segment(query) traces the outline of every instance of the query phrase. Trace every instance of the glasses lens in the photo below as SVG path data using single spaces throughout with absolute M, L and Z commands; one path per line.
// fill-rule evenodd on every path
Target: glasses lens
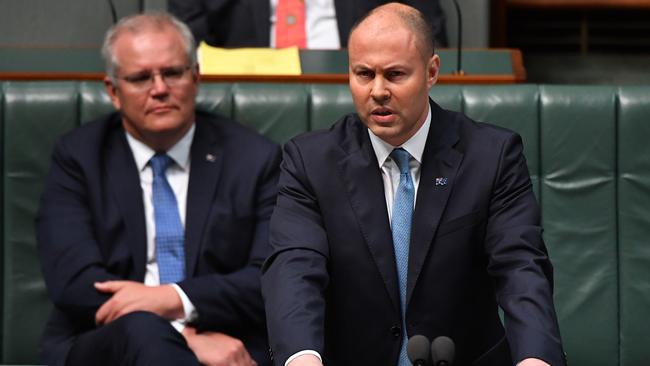
M 142 72 L 136 74 L 123 77 L 123 79 L 133 86 L 139 89 L 147 88 L 151 86 L 152 76 L 151 72 Z
M 181 81 L 187 69 L 186 67 L 173 67 L 167 68 L 161 70 L 160 74 L 164 81 L 169 85 L 174 85 Z
M 186 72 L 191 67 L 187 66 L 180 66 L 178 67 L 170 67 L 161 69 L 159 73 L 149 71 L 145 71 L 123 77 L 121 78 L 133 87 L 140 90 L 150 89 L 153 85 L 155 76 L 159 74 L 165 84 L 169 86 L 175 86 L 182 82 Z

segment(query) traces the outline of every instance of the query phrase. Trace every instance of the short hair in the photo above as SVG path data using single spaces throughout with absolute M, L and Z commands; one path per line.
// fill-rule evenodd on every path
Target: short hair
M 416 37 L 416 42 L 420 43 L 419 48 L 423 56 L 427 59 L 435 54 L 434 44 L 433 27 L 429 21 L 422 12 L 415 8 L 401 3 L 393 2 L 373 8 L 358 20 L 353 25 L 348 36 L 348 44 L 353 32 L 364 22 L 369 18 L 378 13 L 387 12 L 394 14 L 411 30 Z M 394 7 L 394 9 L 389 8 Z M 399 6 L 395 7 L 398 4 Z
M 106 72 L 114 85 L 116 84 L 116 71 L 119 66 L 118 61 L 113 49 L 114 44 L 118 37 L 124 32 L 137 33 L 151 29 L 162 30 L 168 27 L 175 29 L 179 34 L 183 41 L 186 55 L 191 67 L 194 68 L 197 63 L 197 59 L 196 44 L 193 36 L 188 26 L 184 23 L 169 13 L 156 11 L 131 15 L 123 18 L 107 30 L 102 44 L 101 53 L 105 63 Z

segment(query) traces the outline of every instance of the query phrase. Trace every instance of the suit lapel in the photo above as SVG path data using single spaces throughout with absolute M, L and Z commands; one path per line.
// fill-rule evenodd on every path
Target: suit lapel
M 112 129 L 111 134 L 108 139 L 106 152 L 106 170 L 105 175 L 107 182 L 107 189 L 112 191 L 125 225 L 127 238 L 126 242 L 129 243 L 133 261 L 133 280 L 143 281 L 145 276 L 146 256 L 146 229 L 144 209 L 139 173 L 131 151 L 128 145 L 124 131 L 121 126 Z M 119 121 L 114 122 L 119 125 Z
M 382 178 L 380 170 L 366 130 L 360 121 L 355 121 L 356 126 L 347 128 L 354 129 L 348 135 L 353 137 L 354 141 L 345 141 L 342 145 L 345 155 L 339 162 L 340 175 L 349 196 L 350 202 L 369 250 L 377 266 L 386 287 L 387 292 L 396 310 L 400 310 L 398 288 L 392 237 L 387 212 Z
M 185 230 L 186 275 L 191 276 L 195 269 L 204 229 L 218 184 L 220 172 L 224 157 L 222 146 L 218 141 L 219 137 L 212 123 L 197 116 L 196 129 L 191 148 L 191 161 L 189 182 L 187 196 Z
M 446 204 L 454 185 L 455 178 L 463 157 L 461 153 L 451 147 L 458 141 L 458 134 L 453 125 L 453 121 L 448 118 L 443 110 L 431 101 L 432 113 L 432 120 L 423 156 L 416 206 L 413 218 L 407 281 L 407 305 L 410 298 L 426 258 Z

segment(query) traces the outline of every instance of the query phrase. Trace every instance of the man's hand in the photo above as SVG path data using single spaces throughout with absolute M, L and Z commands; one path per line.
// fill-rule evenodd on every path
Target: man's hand
M 307 355 L 302 355 L 297 357 L 290 362 L 287 366 L 322 366 L 322 364 L 319 358 L 315 356 L 310 354 L 305 354 Z
M 177 292 L 171 285 L 153 286 L 146 286 L 140 282 L 128 281 L 107 281 L 105 282 L 99 282 L 94 284 L 95 288 L 100 292 L 113 294 L 112 297 L 99 308 L 95 316 L 95 320 L 98 325 L 107 324 L 122 316 L 135 311 L 149 311 L 169 320 L 182 318 L 184 314 L 182 302 Z
M 195 328 L 187 326 L 183 329 L 183 334 L 190 348 L 194 353 L 202 365 L 209 366 L 223 366 L 227 365 L 242 366 L 256 366 L 257 364 L 251 357 L 240 340 L 219 332 L 211 332 L 197 333 Z
M 539 359 L 533 358 L 526 358 L 516 365 L 519 366 L 550 366 L 549 364 Z

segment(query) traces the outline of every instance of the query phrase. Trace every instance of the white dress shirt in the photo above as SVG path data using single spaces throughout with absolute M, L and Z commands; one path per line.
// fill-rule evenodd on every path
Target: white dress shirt
M 369 137 L 381 171 L 388 214 L 389 222 L 391 222 L 392 216 L 392 209 L 395 193 L 399 185 L 400 177 L 400 171 L 395 161 L 390 157 L 390 153 L 396 148 L 400 147 L 407 151 L 412 157 L 409 162 L 409 167 L 414 185 L 415 193 L 414 200 L 417 201 L 417 194 L 420 178 L 422 158 L 431 122 L 431 108 L 429 108 L 425 121 L 418 131 L 408 140 L 400 146 L 393 146 L 377 136 L 368 128 Z M 313 355 L 319 358 L 322 363 L 322 358 L 319 353 L 313 350 L 304 350 L 296 353 L 287 359 L 285 366 L 298 357 L 304 355 Z
M 340 44 L 338 26 L 336 18 L 336 12 L 333 0 L 304 0 L 306 13 L 305 24 L 307 40 L 307 49 L 340 49 Z M 271 25 L 270 30 L 270 47 L 275 48 L 275 32 L 276 16 L 275 16 L 277 4 L 279 0 L 270 0 L 270 21 Z
M 392 209 L 395 193 L 399 185 L 400 177 L 400 171 L 398 165 L 390 156 L 393 149 L 401 147 L 411 155 L 412 159 L 409 160 L 409 168 L 414 186 L 415 193 L 414 200 L 417 201 L 417 195 L 420 179 L 422 159 L 423 154 L 431 122 L 431 111 L 430 106 L 425 121 L 418 131 L 408 140 L 400 146 L 393 146 L 384 141 L 373 133 L 368 129 L 369 136 L 382 174 L 387 211 L 388 211 L 389 222 L 392 222 Z
M 156 229 L 153 202 L 153 174 L 149 162 L 156 152 L 148 146 L 135 138 L 127 132 L 126 137 L 138 169 L 145 213 L 147 258 L 144 284 L 148 286 L 160 286 L 160 280 L 157 261 L 155 253 L 155 235 Z M 166 153 L 175 163 L 170 165 L 166 172 L 166 176 L 176 198 L 182 225 L 185 227 L 185 218 L 190 166 L 190 149 L 195 130 L 194 123 L 189 131 L 173 146 Z M 185 323 L 196 317 L 196 309 L 182 289 L 177 284 L 172 284 L 182 300 L 185 317 L 172 322 L 173 326 L 181 333 Z

